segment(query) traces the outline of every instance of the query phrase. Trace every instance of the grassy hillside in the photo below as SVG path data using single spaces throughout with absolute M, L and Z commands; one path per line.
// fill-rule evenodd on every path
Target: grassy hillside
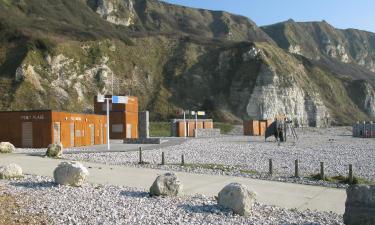
M 134 7 L 136 14 L 135 23 L 128 27 L 107 22 L 95 12 L 98 1 L 70 0 L 0 0 L 0 93 L 0 110 L 54 109 L 81 112 L 92 112 L 92 97 L 98 93 L 112 93 L 116 94 L 135 95 L 139 97 L 141 110 L 149 110 L 153 121 L 166 121 L 175 116 L 176 109 L 205 110 L 216 120 L 234 123 L 248 117 L 247 109 L 258 80 L 264 76 L 264 68 L 268 68 L 279 79 L 281 84 L 275 87 L 278 91 L 296 86 L 310 95 L 318 94 L 337 124 L 350 123 L 354 120 L 365 119 L 366 115 L 346 88 L 355 77 L 346 76 L 328 64 L 320 63 L 307 57 L 291 54 L 285 49 L 289 43 L 297 43 L 309 33 L 308 28 L 291 26 L 288 30 L 297 29 L 288 35 L 280 36 L 285 42 L 275 39 L 281 47 L 277 47 L 269 36 L 248 19 L 227 13 L 186 8 L 152 0 L 136 0 Z M 280 34 L 286 30 L 284 23 L 276 34 Z M 275 35 L 267 28 L 263 28 L 271 36 Z M 126 10 L 117 15 L 126 16 Z M 362 76 L 367 79 L 369 73 Z M 359 68 L 355 63 L 352 68 Z

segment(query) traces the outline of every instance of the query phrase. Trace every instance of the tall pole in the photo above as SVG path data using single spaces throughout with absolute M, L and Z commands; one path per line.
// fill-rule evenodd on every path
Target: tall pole
M 109 120 L 110 122 L 109 117 L 109 98 L 106 98 L 107 102 L 107 150 L 110 150 L 110 125 Z

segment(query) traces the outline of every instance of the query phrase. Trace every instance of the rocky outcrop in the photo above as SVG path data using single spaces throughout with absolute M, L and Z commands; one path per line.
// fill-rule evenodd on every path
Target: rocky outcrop
M 252 212 L 253 204 L 255 203 L 256 199 L 256 193 L 248 190 L 247 187 L 241 184 L 237 183 L 231 183 L 223 188 L 219 193 L 218 196 L 218 204 L 224 207 L 231 209 L 233 212 L 242 216 L 250 216 Z
M 58 166 L 54 171 L 54 177 L 55 183 L 62 185 L 68 185 L 77 187 L 82 186 L 84 182 L 87 178 L 89 176 L 89 172 L 88 171 L 81 163 L 77 162 L 63 162 L 58 165 Z
M 334 59 L 344 63 L 354 63 L 363 67 L 375 73 L 375 47 L 374 42 L 375 34 L 364 31 L 352 29 L 340 30 L 342 29 L 336 29 L 325 21 L 319 22 L 296 22 L 292 20 L 287 20 L 289 21 L 263 27 L 262 28 L 266 33 L 274 39 L 279 46 L 292 53 L 299 54 L 311 59 L 324 61 L 328 58 Z
M 181 194 L 182 192 L 182 185 L 175 174 L 173 173 L 165 173 L 167 174 L 160 175 L 157 177 L 153 184 L 150 188 L 150 195 L 153 196 L 176 196 Z
M 23 172 L 21 167 L 19 165 L 15 164 L 11 164 L 4 166 L 0 167 L 0 179 L 6 179 L 19 178 L 23 176 Z
M 327 109 L 320 98 L 318 93 L 308 93 L 300 87 L 294 82 L 285 83 L 276 72 L 273 68 L 266 65 L 262 65 L 252 93 L 247 106 L 247 113 L 250 118 L 259 119 L 272 119 L 281 114 L 286 115 L 294 121 L 297 126 L 313 126 L 320 127 L 328 125 L 329 113 Z
M 371 225 L 375 224 L 375 185 L 370 186 L 364 185 L 352 185 L 347 188 L 347 199 L 345 205 L 344 223 L 347 225 Z
M 37 90 L 41 91 L 45 91 L 41 83 L 41 78 L 39 74 L 35 72 L 35 70 L 34 66 L 29 64 L 30 65 L 23 65 L 18 68 L 17 68 L 15 76 L 16 81 L 19 82 L 24 81 L 29 83 Z
M 12 144 L 8 142 L 1 142 L 0 145 L 0 153 L 11 153 L 15 151 L 15 146 Z
M 46 154 L 47 157 L 56 158 L 61 158 L 62 155 L 64 150 L 63 147 L 64 146 L 60 143 L 58 144 L 50 144 L 47 149 Z
M 135 12 L 133 0 L 97 0 L 95 6 L 96 4 L 96 12 L 103 18 L 109 22 L 117 25 L 121 25 L 129 27 L 130 26 L 135 24 L 136 16 L 136 12 Z

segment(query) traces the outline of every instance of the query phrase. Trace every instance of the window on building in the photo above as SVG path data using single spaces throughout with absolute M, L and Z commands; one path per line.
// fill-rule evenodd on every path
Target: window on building
M 103 103 L 102 106 L 102 111 L 105 112 L 106 112 L 107 108 L 107 104 L 105 103 Z M 110 103 L 109 106 L 109 110 L 112 111 L 112 103 Z
M 113 124 L 112 127 L 112 132 L 117 133 L 123 133 L 123 124 Z

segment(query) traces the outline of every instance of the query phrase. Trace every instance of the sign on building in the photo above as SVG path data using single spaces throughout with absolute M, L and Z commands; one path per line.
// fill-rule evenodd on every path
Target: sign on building
M 105 101 L 105 96 L 104 95 L 100 95 L 100 93 L 97 97 L 97 102 L 102 103 L 106 102 Z
M 127 104 L 129 99 L 128 98 L 127 96 L 112 96 L 112 103 L 119 104 Z
M 199 116 L 205 116 L 205 112 L 203 111 L 198 111 L 197 114 Z

